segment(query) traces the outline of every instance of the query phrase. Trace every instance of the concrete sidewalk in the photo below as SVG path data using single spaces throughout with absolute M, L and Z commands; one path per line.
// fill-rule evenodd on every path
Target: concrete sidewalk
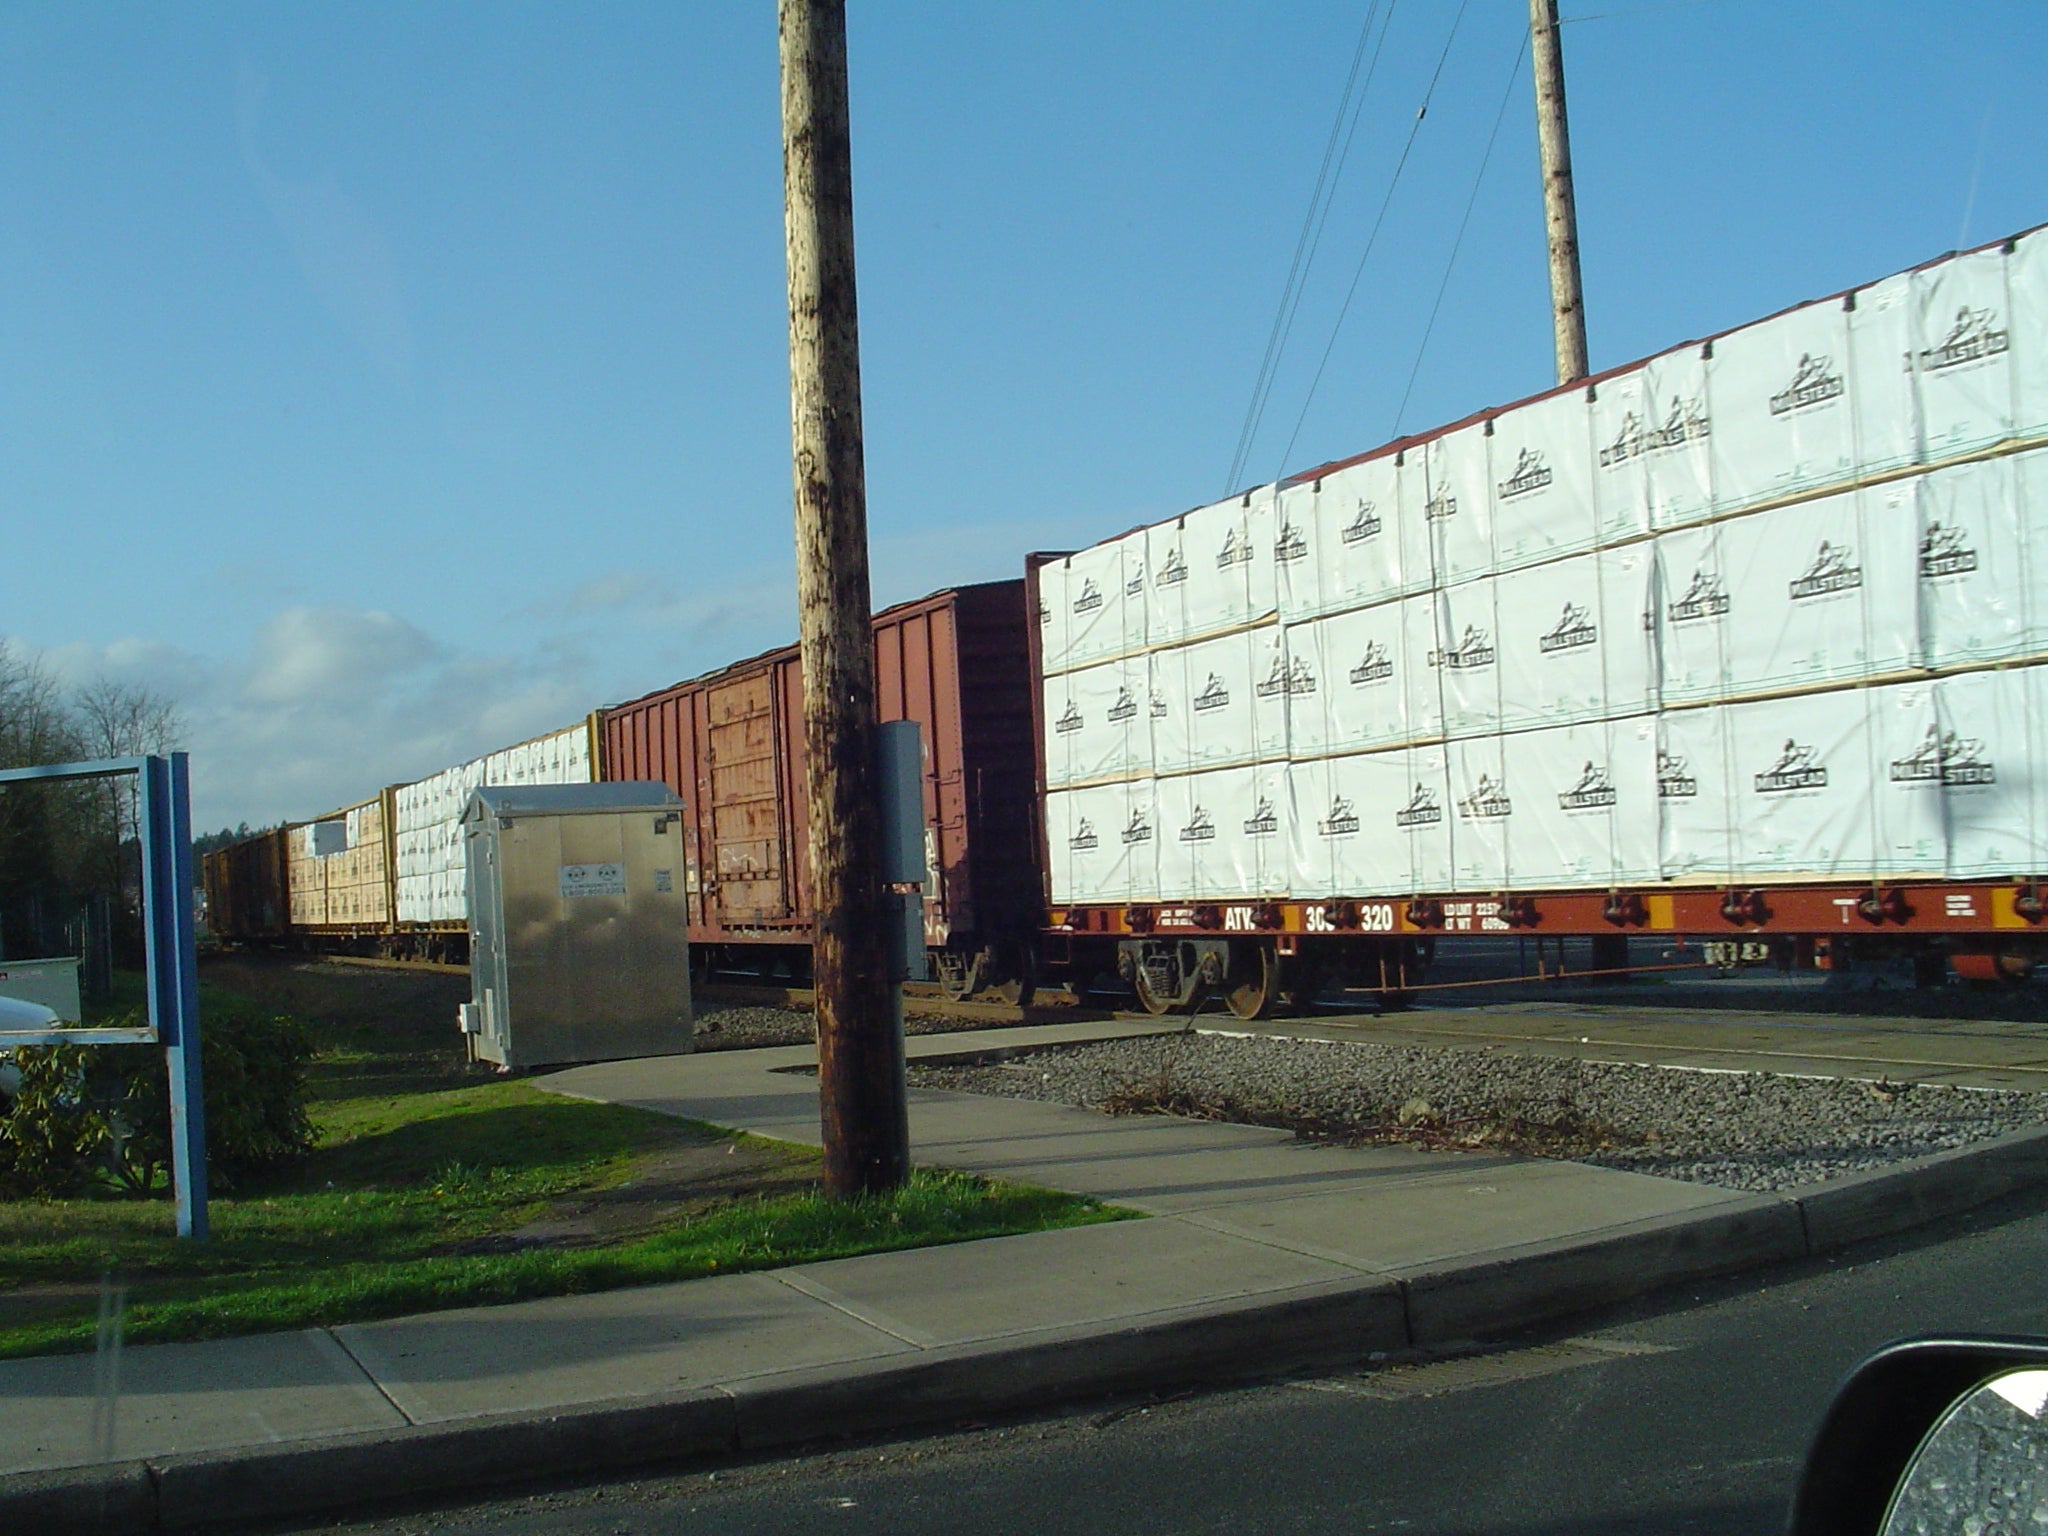
M 1150 1219 L 623 1291 L 229 1341 L 127 1349 L 116 1362 L 76 1356 L 0 1363 L 0 1530 L 140 1531 L 289 1514 L 628 1466 L 740 1455 L 815 1438 L 1014 1411 L 1065 1397 L 1354 1362 L 1373 1351 L 1486 1337 L 1677 1282 L 1795 1258 L 1962 1209 L 2048 1176 L 2048 1133 L 2030 1134 L 1785 1196 L 1743 1194 L 1578 1165 L 1485 1155 L 1312 1147 L 1278 1131 L 1158 1117 L 1116 1119 L 1061 1106 L 920 1090 L 911 1095 L 917 1160 L 1094 1195 Z M 541 1079 L 541 1086 L 814 1144 L 818 1113 L 809 1047 L 601 1064 Z M 911 1039 L 913 1057 L 1160 1031 L 1156 1023 L 1093 1023 Z

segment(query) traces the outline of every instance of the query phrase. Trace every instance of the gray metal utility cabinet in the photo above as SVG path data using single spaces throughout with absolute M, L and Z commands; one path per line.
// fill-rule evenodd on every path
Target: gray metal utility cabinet
M 683 1053 L 693 1044 L 685 892 L 688 883 L 681 799 L 664 784 L 637 782 L 478 788 L 462 816 L 468 878 L 473 998 L 460 1012 L 473 1056 L 512 1068 Z

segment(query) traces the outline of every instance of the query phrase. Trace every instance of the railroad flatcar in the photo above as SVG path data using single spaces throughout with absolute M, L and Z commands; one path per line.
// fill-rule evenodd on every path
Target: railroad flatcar
M 2048 493 L 2048 234 L 2039 231 L 1930 264 L 1031 566 L 1049 961 L 1071 976 L 1115 970 L 1155 1012 L 1215 991 L 1252 1018 L 1340 973 L 1397 1000 L 1414 989 L 1438 945 L 1481 934 L 1573 944 L 1618 969 L 1631 936 L 1691 945 L 1716 963 L 1906 953 L 1981 976 L 2025 973 L 2039 949 L 2048 846 Z

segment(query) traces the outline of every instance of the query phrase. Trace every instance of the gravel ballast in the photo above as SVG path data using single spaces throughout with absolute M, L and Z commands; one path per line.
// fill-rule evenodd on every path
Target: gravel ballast
M 709 994 L 696 1000 L 694 1043 L 698 1051 L 744 1049 L 813 1044 L 816 1038 L 813 1014 L 810 1009 L 730 1002 Z M 906 1036 L 989 1030 L 1000 1027 L 1024 1027 L 1024 1020 L 1012 1025 L 1001 1025 L 982 1019 L 910 1012 L 903 1021 Z
M 1899 1083 L 1798 1078 L 1766 1073 L 1672 1069 L 1463 1048 L 1436 1049 L 1188 1033 L 1054 1048 L 983 1065 L 912 1064 L 910 1084 L 1092 1107 L 1163 1108 L 1215 1118 L 1273 1125 L 1343 1141 L 1404 1140 L 1437 1147 L 1522 1151 L 1738 1190 L 1773 1191 L 1795 1188 L 2048 1123 L 2048 1096 Z

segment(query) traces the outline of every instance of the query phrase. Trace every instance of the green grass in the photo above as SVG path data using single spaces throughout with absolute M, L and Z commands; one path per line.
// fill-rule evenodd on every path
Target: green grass
M 321 1051 L 308 1081 L 319 1146 L 294 1168 L 214 1198 L 209 1243 L 176 1242 L 167 1201 L 113 1198 L 0 1202 L 0 1358 L 92 1348 L 106 1292 L 122 1289 L 122 1336 L 131 1343 L 208 1338 L 685 1279 L 1104 1220 L 1125 1214 L 1077 1197 L 926 1170 L 889 1196 L 840 1203 L 819 1193 L 817 1153 L 635 1109 L 566 1098 L 470 1069 L 424 1031 L 375 1019 L 327 1019 L 307 1010 Z

